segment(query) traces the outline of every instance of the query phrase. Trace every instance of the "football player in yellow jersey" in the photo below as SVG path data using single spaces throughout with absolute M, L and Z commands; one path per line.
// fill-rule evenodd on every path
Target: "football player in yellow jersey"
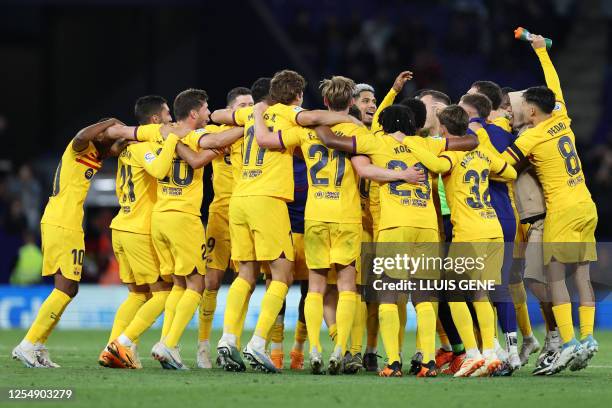
M 60 367 L 50 359 L 49 353 L 45 345 L 48 337 L 58 322 L 65 309 L 78 292 L 78 283 L 81 277 L 85 249 L 82 223 L 84 214 L 83 205 L 92 179 L 102 166 L 102 160 L 115 151 L 117 137 L 109 134 L 107 129 L 120 122 L 115 119 L 106 119 L 80 130 L 68 145 L 61 158 L 54 176 L 53 189 L 41 221 L 41 233 L 43 256 L 42 276 L 54 276 L 54 288 L 41 306 L 34 321 L 22 341 L 12 350 L 12 357 L 21 361 L 25 366 L 39 368 Z
M 589 272 L 589 262 L 597 260 L 594 234 L 597 223 L 597 210 L 585 183 L 585 179 L 575 145 L 575 136 L 570 126 L 571 120 L 568 115 L 558 76 L 546 49 L 543 37 L 534 35 L 532 44 L 544 71 L 547 87 L 532 87 L 523 92 L 522 112 L 524 117 L 533 127 L 525 131 L 504 154 L 504 158 L 513 165 L 526 156 L 533 165 L 543 188 L 547 211 L 544 223 L 544 264 L 548 266 L 547 276 L 552 296 L 553 310 L 563 343 L 562 349 L 557 355 L 547 374 L 555 374 L 569 366 L 571 370 L 583 369 L 598 350 L 598 345 L 593 336 L 595 305 Z M 580 295 L 579 315 L 580 319 L 581 341 L 576 340 L 573 327 L 570 296 L 565 283 L 565 265 L 576 263 L 574 278 Z
M 293 200 L 293 148 L 271 150 L 261 145 L 255 132 L 253 112 L 249 107 L 232 112 L 215 111 L 212 118 L 215 122 L 244 125 L 243 164 L 241 177 L 236 186 L 230 202 L 230 230 L 232 245 L 232 258 L 240 262 L 239 274 L 229 289 L 224 324 L 224 333 L 218 345 L 218 352 L 226 362 L 225 369 L 243 371 L 245 366 L 237 351 L 237 327 L 242 310 L 255 283 L 260 269 L 259 262 L 268 262 L 271 270 L 272 280 L 262 301 L 262 308 L 253 337 L 244 350 L 245 356 L 255 368 L 268 372 L 278 371 L 265 351 L 266 338 L 281 308 L 292 279 L 294 251 L 286 202 Z M 334 124 L 354 120 L 347 115 L 324 111 L 307 111 L 300 108 L 305 84 L 304 79 L 294 71 L 284 70 L 275 74 L 270 86 L 270 97 L 274 102 L 266 112 L 267 123 L 282 138 L 282 132 L 296 126 L 320 124 Z
M 189 163 L 192 159 L 189 150 L 216 149 L 229 145 L 242 136 L 242 128 L 232 129 L 215 134 L 208 134 L 201 128 L 208 122 L 209 114 L 206 91 L 195 89 L 189 89 L 180 93 L 174 100 L 174 113 L 177 120 L 176 126 L 164 125 L 150 125 L 135 127 L 117 127 L 111 131 L 120 135 L 133 134 L 139 141 L 156 140 L 168 129 L 179 136 L 186 135 L 183 139 L 183 144 L 177 145 L 177 152 L 180 156 L 173 159 L 171 168 L 164 178 L 157 181 L 157 200 L 152 210 L 151 223 L 151 233 L 155 250 L 160 262 L 161 275 L 172 275 L 173 288 L 166 302 L 161 341 L 154 345 L 152 354 L 166 369 L 187 369 L 181 360 L 177 345 L 180 338 L 200 302 L 204 288 L 205 262 L 205 231 L 200 219 L 200 211 L 203 193 L 203 169 L 194 170 Z M 212 160 L 216 156 L 216 152 L 209 150 L 207 161 Z
M 311 129 L 295 127 L 279 135 L 266 127 L 262 115 L 268 105 L 258 104 L 254 109 L 255 129 L 260 145 L 269 148 L 289 148 L 300 145 L 308 170 L 309 185 L 305 216 L 305 233 L 304 237 L 306 260 L 309 270 L 309 288 L 304 307 L 311 349 L 310 358 L 312 372 L 319 375 L 322 371 L 321 348 L 319 334 L 323 318 L 323 299 L 331 266 L 335 266 L 339 295 L 336 310 L 337 334 L 335 347 L 329 361 L 329 374 L 339 374 L 356 308 L 355 262 L 359 255 L 361 236 L 361 217 L 356 179 L 347 154 L 324 147 Z M 321 82 L 321 89 L 325 104 L 331 111 L 347 113 L 352 102 L 354 82 L 347 78 L 337 76 Z M 360 174 L 382 181 L 394 181 L 408 179 L 415 182 L 421 172 L 414 169 L 399 172 L 370 165 L 360 169 Z M 368 133 L 365 127 L 350 123 L 340 123 L 331 128 L 337 135 L 348 136 L 361 131 Z
M 229 264 L 231 248 L 229 230 L 229 202 L 235 182 L 234 177 L 234 165 L 232 159 L 236 160 L 236 155 L 231 152 L 239 151 L 243 140 L 239 139 L 231 146 L 231 151 L 217 157 L 212 161 L 214 198 L 209 207 L 209 215 L 207 229 L 207 272 L 205 278 L 205 288 L 200 306 L 197 363 L 198 368 L 212 368 L 212 363 L 210 355 L 210 336 L 216 305 L 218 291 L 225 272 Z M 235 87 L 227 93 L 227 108 L 233 110 L 254 105 L 250 89 L 243 87 Z M 207 125 L 204 131 L 214 133 L 229 129 L 228 125 Z
M 480 147 L 468 152 L 444 152 L 438 157 L 408 138 L 405 143 L 427 168 L 436 173 L 443 174 L 447 201 L 451 210 L 451 221 L 453 225 L 453 242 L 448 257 L 452 259 L 457 256 L 466 257 L 466 251 L 477 257 L 487 254 L 484 270 L 474 270 L 466 272 L 473 279 L 493 279 L 499 284 L 501 267 L 503 260 L 503 232 L 494 209 L 489 201 L 488 184 L 489 177 L 495 177 L 500 180 L 511 180 L 516 178 L 516 171 L 497 155 L 484 148 Z M 466 348 L 466 359 L 455 376 L 481 376 L 493 374 L 501 365 L 501 361 L 497 358 L 494 348 L 494 314 L 486 292 L 481 290 L 474 294 L 474 302 L 482 338 L 482 355 L 478 349 L 474 336 L 472 320 L 460 290 L 455 292 L 449 302 L 453 318 Z M 464 135 L 467 131 L 469 117 L 464 109 L 456 105 L 452 105 L 439 112 L 438 116 L 440 121 L 442 133 L 451 136 Z M 446 277 L 454 280 L 461 276 L 453 274 Z M 464 243 L 472 243 L 473 247 Z
M 156 178 L 163 178 L 170 168 L 178 137 L 171 135 L 165 144 L 150 142 L 131 144 L 124 149 L 119 156 L 116 183 L 117 195 L 121 209 L 110 225 L 113 235 L 113 248 L 120 267 L 120 279 L 128 286 L 129 294 L 117 311 L 107 345 L 100 355 L 99 364 L 103 366 L 120 368 L 129 367 L 140 368 L 141 366 L 134 341 L 150 326 L 161 313 L 172 285 L 159 277 L 159 265 L 150 236 L 150 219 L 153 206 L 156 200 Z M 150 95 L 139 98 L 135 105 L 135 114 L 140 125 L 155 123 L 169 124 L 172 120 L 166 100 L 162 96 Z M 133 326 L 127 330 L 133 320 L 138 320 L 136 334 Z M 124 352 L 125 347 L 131 348 L 127 357 Z

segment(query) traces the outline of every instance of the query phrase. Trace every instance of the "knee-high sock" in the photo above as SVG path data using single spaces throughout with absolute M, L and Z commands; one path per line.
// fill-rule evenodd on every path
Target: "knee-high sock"
M 495 324 L 493 309 L 489 301 L 475 301 L 473 304 L 477 314 L 482 340 L 482 346 L 483 350 L 489 350 L 494 348 Z
M 474 324 L 468 307 L 465 302 L 448 302 L 449 307 L 454 324 L 466 349 L 476 349 L 477 345 L 474 333 Z
M 147 299 L 146 293 L 129 292 L 127 297 L 117 310 L 110 335 L 107 343 L 109 343 L 120 335 L 133 319 L 140 307 L 143 306 Z
M 201 341 L 209 340 L 212 327 L 213 319 L 216 308 L 217 298 L 217 291 L 205 289 L 202 298 L 200 305 L 199 322 L 199 326 L 198 339 L 201 343 Z
M 529 337 L 533 335 L 527 304 L 527 296 L 523 282 L 515 284 L 510 284 L 509 289 L 513 300 L 516 318 L 518 325 L 523 337 Z
M 376 350 L 377 346 L 378 335 L 379 327 L 379 303 L 367 303 L 366 331 L 367 337 L 367 341 L 366 345 L 368 350 Z
M 241 318 L 241 314 L 251 290 L 251 286 L 248 281 L 238 276 L 233 282 L 228 291 L 224 316 L 224 333 L 230 334 L 236 336 L 239 334 L 235 331 Z
M 50 330 L 56 323 L 65 308 L 72 299 L 65 293 L 57 289 L 53 289 L 53 290 L 41 306 L 39 310 L 36 318 L 32 324 L 25 337 L 26 340 L 33 344 L 39 341 L 43 336 L 47 335 Z
M 144 332 L 150 327 L 151 327 L 164 310 L 167 299 L 170 295 L 170 291 L 157 291 L 152 292 L 152 296 L 138 311 L 130 323 L 126 328 L 123 333 L 133 342 L 137 341 Z
M 245 321 L 248 313 L 248 309 L 252 293 L 249 292 L 246 299 L 242 309 L 240 312 L 240 317 L 235 326 L 232 333 L 236 333 L 236 345 L 239 349 L 241 345 L 241 339 L 242 333 L 244 329 Z
M 161 337 L 162 339 L 166 337 L 172 325 L 173 320 L 175 315 L 177 305 L 180 300 L 185 292 L 185 288 L 181 287 L 177 285 L 174 285 L 171 290 L 166 300 L 164 311 L 164 318 L 162 328 Z
M 399 323 L 400 323 L 398 337 L 398 342 L 400 354 L 403 349 L 403 346 L 405 335 L 407 320 L 407 301 L 408 301 L 407 297 L 401 296 L 397 303 L 398 307 Z
M 167 347 L 172 348 L 176 347 L 185 329 L 194 315 L 201 301 L 202 295 L 194 290 L 187 289 L 176 306 L 176 312 L 170 329 L 164 341 L 164 343 Z
M 595 306 L 579 306 L 579 319 L 580 327 L 581 339 L 583 339 L 590 335 L 593 335 L 595 315 Z
M 47 329 L 43 335 L 39 338 L 38 343 L 45 344 L 46 344 L 47 341 L 54 328 L 56 327 L 60 320 L 62 315 L 69 303 L 66 303 L 63 307 L 51 326 Z
M 575 338 L 572 316 L 572 307 L 571 303 L 560 304 L 552 307 L 553 311 L 561 339 L 565 344 Z
M 320 332 L 323 319 L 323 295 L 315 292 L 309 292 L 306 297 L 305 302 L 304 311 L 310 347 L 310 351 L 315 350 L 319 352 L 322 352 L 320 340 Z
M 397 304 L 380 304 L 379 309 L 380 332 L 383 342 L 389 363 L 390 364 L 400 360 L 398 339 L 400 326 Z
M 516 314 L 513 301 L 507 284 L 496 285 L 493 298 L 496 311 L 497 317 L 503 333 L 516 332 L 517 330 L 517 323 Z M 497 327 L 497 323 L 495 323 L 495 327 Z
M 365 329 L 365 323 L 367 312 L 367 307 L 360 294 L 356 294 L 356 302 L 355 315 L 352 326 L 350 339 L 351 343 L 350 351 L 352 355 L 362 352 L 363 341 L 363 337 Z
M 344 356 L 349 335 L 352 327 L 355 314 L 356 304 L 356 296 L 354 292 L 350 291 L 340 291 L 336 312 L 337 325 L 338 333 L 336 341 L 336 346 L 341 348 L 342 354 Z
M 282 349 L 282 345 L 284 340 L 284 315 L 279 314 L 276 320 L 272 326 L 269 333 L 268 340 L 270 342 L 272 350 L 277 349 Z
M 427 363 L 435 358 L 435 338 L 436 318 L 434 308 L 431 302 L 421 302 L 415 306 L 417 317 L 417 328 L 420 339 L 420 347 L 423 354 L 423 362 Z
M 307 325 L 303 322 L 297 319 L 294 338 L 294 344 L 293 349 L 301 351 L 303 350 L 303 346 L 307 339 L 308 334 L 306 326 Z
M 288 291 L 288 287 L 285 283 L 278 281 L 272 281 L 265 294 L 262 301 L 261 310 L 255 330 L 255 335 L 263 339 L 267 338 L 267 336 L 279 313 L 282 307 Z

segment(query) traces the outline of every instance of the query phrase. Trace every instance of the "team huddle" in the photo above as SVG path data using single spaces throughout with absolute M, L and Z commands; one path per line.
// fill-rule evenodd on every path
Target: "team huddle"
M 442 92 L 427 89 L 395 103 L 412 72 L 401 72 L 378 107 L 373 87 L 338 75 L 320 82 L 320 91 L 327 110 L 308 110 L 301 108 L 305 81 L 297 72 L 285 70 L 228 92 L 226 108 L 210 112 L 206 91 L 188 88 L 174 98 L 172 117 L 166 100 L 159 96 L 140 97 L 134 106 L 138 126 L 129 126 L 116 119 L 104 119 L 79 131 L 64 151 L 55 173 L 52 193 L 41 221 L 44 276 L 54 276 L 55 285 L 21 343 L 11 353 L 27 367 L 56 367 L 45 344 L 69 302 L 77 295 L 84 255 L 83 206 L 91 181 L 107 157 L 117 157 L 116 191 L 120 209 L 110 225 L 114 252 L 129 294 L 117 311 L 109 338 L 97 361 L 106 368 L 142 368 L 137 349 L 138 339 L 163 314 L 162 333 L 150 354 L 165 369 L 187 369 L 177 347 L 196 310 L 199 318 L 197 367 L 212 369 L 211 333 L 218 292 L 227 268 L 235 271 L 224 309 L 223 333 L 216 346 L 216 364 L 228 371 L 245 372 L 247 364 L 256 370 L 278 374 L 285 366 L 283 345 L 285 299 L 291 284 L 298 282 L 302 293 L 290 361 L 291 370 L 303 370 L 306 353 L 312 374 L 354 374 L 362 370 L 377 372 L 382 377 L 453 375 L 457 377 L 508 376 L 528 363 L 531 354 L 538 354 L 533 375 L 548 375 L 585 368 L 599 349 L 593 335 L 595 304 L 588 263 L 597 260 L 594 236 L 598 213 L 586 186 L 559 80 L 541 36 L 533 36 L 532 45 L 544 71 L 546 85 L 518 91 L 487 81 L 476 81 L 456 105 Z M 466 252 L 487 253 L 486 268 L 473 278 L 494 280 L 494 288 L 424 290 L 433 280 L 462 281 L 462 270 L 420 270 L 409 277 L 417 289 L 406 291 L 384 290 L 374 299 L 366 295 L 372 276 L 372 258 L 361 249 L 368 242 L 382 249 L 398 243 L 408 245 L 413 256 L 466 256 Z M 262 276 L 267 284 L 253 336 L 242 346 L 242 333 L 254 287 Z M 539 301 L 546 326 L 546 340 L 542 346 L 533 334 L 527 307 L 526 284 Z M 417 323 L 416 346 L 408 365 L 403 359 L 408 300 L 415 306 Z M 214 196 L 205 228 L 201 220 L 205 165 L 212 163 Z M 579 298 L 580 337 L 574 334 L 571 299 L 565 278 L 572 273 Z M 390 268 L 380 275 L 381 282 L 391 288 L 405 277 Z M 320 336 L 324 320 L 334 347 L 325 358 Z M 388 361 L 379 367 L 378 342 L 379 334 Z M 444 242 L 449 244 L 447 255 L 439 253 Z

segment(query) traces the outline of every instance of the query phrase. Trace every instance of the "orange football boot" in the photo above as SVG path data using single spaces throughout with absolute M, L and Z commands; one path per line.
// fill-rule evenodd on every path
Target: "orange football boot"
M 278 370 L 282 370 L 284 366 L 284 354 L 282 350 L 278 349 L 273 349 L 275 350 L 271 350 L 270 357 L 274 365 Z
M 304 368 L 304 355 L 303 351 L 293 349 L 290 353 L 290 366 L 291 370 L 303 370 Z
M 379 377 L 402 377 L 402 374 L 403 375 L 401 371 L 400 364 L 397 360 L 390 365 L 386 365 L 383 369 L 378 372 Z
M 441 348 L 440 348 L 436 350 L 435 359 L 435 363 L 437 368 L 443 368 L 445 365 L 450 364 L 453 359 L 454 355 L 455 354 L 451 351 L 447 351 Z
M 114 340 L 110 343 L 109 343 L 106 349 L 110 352 L 111 355 L 123 365 L 123 368 L 128 368 L 133 369 L 137 368 L 136 359 L 131 348 L 126 346 L 121 345 L 117 340 Z

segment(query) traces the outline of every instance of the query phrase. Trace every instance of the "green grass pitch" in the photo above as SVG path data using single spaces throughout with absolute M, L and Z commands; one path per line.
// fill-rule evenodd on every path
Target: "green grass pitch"
M 61 369 L 28 369 L 10 358 L 10 350 L 25 335 L 23 330 L 1 330 L 0 335 L 0 389 L 4 395 L 0 396 L 0 406 L 35 406 L 27 402 L 7 402 L 7 388 L 73 388 L 75 395 L 71 401 L 39 403 L 35 405 L 47 407 L 61 406 L 70 407 L 184 407 L 195 403 L 199 407 L 310 407 L 348 406 L 353 408 L 389 406 L 474 407 L 482 406 L 501 407 L 586 407 L 607 405 L 612 398 L 612 332 L 598 332 L 596 336 L 600 343 L 600 350 L 587 369 L 576 373 L 568 371 L 553 377 L 531 377 L 532 365 L 525 367 L 511 378 L 478 378 L 456 379 L 444 376 L 426 379 L 412 377 L 394 378 L 379 378 L 373 373 L 363 373 L 353 376 L 311 376 L 308 371 L 294 372 L 286 368 L 279 376 L 250 371 L 243 373 L 228 373 L 220 369 L 206 370 L 193 369 L 186 372 L 165 371 L 147 355 L 159 335 L 159 331 L 150 331 L 143 336 L 139 347 L 144 370 L 113 370 L 97 366 L 97 357 L 106 340 L 107 331 L 86 330 L 74 331 L 58 331 L 50 337 L 49 346 L 53 359 L 62 365 Z M 188 330 L 183 337 L 181 353 L 189 367 L 195 367 L 196 333 Z M 405 354 L 410 354 L 414 347 L 414 333 L 406 333 Z M 287 367 L 293 334 L 288 331 L 285 346 Z M 323 346 L 328 353 L 332 349 L 328 341 Z M 220 337 L 218 332 L 213 334 L 214 341 Z

